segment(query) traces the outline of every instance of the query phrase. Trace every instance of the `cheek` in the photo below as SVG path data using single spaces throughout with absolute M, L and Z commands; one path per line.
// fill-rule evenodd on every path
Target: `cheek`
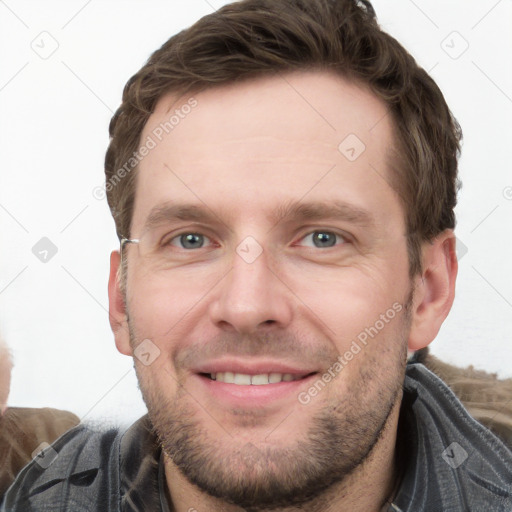
M 184 286 L 166 286 L 150 287 L 146 284 L 139 287 L 129 303 L 130 319 L 135 329 L 137 339 L 149 338 L 157 342 L 168 338 L 173 335 L 175 331 L 179 330 L 179 324 L 193 305 L 194 294 Z
M 145 402 L 149 411 L 154 411 L 163 408 L 167 408 L 168 401 L 177 395 L 179 391 L 178 379 L 170 372 L 170 368 L 167 368 L 165 362 L 167 359 L 162 353 L 151 365 L 146 366 L 137 361 L 136 368 L 137 379 Z
M 198 316 L 204 315 L 208 299 L 208 291 L 212 289 L 218 281 L 218 271 L 207 273 L 197 269 L 179 269 L 151 274 L 134 268 L 132 272 L 128 277 L 128 306 L 131 324 L 138 342 L 145 339 L 149 339 L 153 342 L 172 359 L 173 355 L 186 340 L 190 341 L 191 329 L 190 319 L 197 320 Z
M 363 268 L 347 268 L 333 269 L 329 272 L 317 273 L 314 279 L 302 279 L 293 285 L 293 289 L 304 304 L 301 314 L 305 315 L 308 321 L 317 325 L 328 338 L 335 340 L 337 351 L 341 353 L 348 349 L 351 343 L 358 338 L 364 342 L 380 336 L 379 339 L 395 332 L 400 326 L 409 289 L 407 270 L 402 271 L 403 276 L 374 267 Z

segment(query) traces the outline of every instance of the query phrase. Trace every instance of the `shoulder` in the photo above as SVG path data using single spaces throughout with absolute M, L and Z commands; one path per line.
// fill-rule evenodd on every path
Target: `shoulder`
M 441 379 L 453 392 L 462 403 L 472 417 L 485 426 L 498 437 L 512 450 L 512 378 L 504 379 L 499 379 L 495 373 L 490 373 L 476 369 L 472 365 L 464 368 L 449 364 L 432 355 L 428 350 L 423 349 L 416 354 L 416 361 L 422 364 Z
M 61 510 L 85 511 L 90 510 L 117 510 L 105 502 L 115 500 L 115 488 L 119 480 L 116 474 L 118 470 L 119 444 L 122 433 L 119 428 L 102 429 L 89 425 L 81 424 L 64 433 L 59 439 L 39 453 L 19 474 L 14 483 L 9 489 L 4 500 L 1 511 L 43 511 L 60 509 L 65 502 L 67 507 Z M 101 509 L 97 506 L 99 502 L 103 503 Z M 114 490 L 114 497 L 109 496 Z
M 437 504 L 439 510 L 511 510 L 512 500 L 512 453 L 501 440 L 488 429 L 472 417 L 458 398 L 442 379 L 420 362 L 412 361 L 407 366 L 406 377 L 404 383 L 403 415 L 405 428 L 402 433 L 407 447 L 407 469 L 397 503 L 403 510 L 425 511 L 424 503 Z M 417 492 L 421 481 L 421 493 Z
M 53 442 L 64 433 L 78 424 L 80 420 L 77 416 L 70 412 L 49 408 L 29 408 L 9 407 L 0 420 L 0 452 L 2 456 L 0 460 L 0 499 L 21 469 L 32 459 L 32 454 L 41 447 Z

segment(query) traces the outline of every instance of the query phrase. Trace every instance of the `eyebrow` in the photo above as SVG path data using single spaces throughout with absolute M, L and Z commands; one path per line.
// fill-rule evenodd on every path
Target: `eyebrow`
M 368 211 L 350 203 L 338 200 L 327 202 L 309 202 L 294 200 L 274 208 L 268 218 L 274 226 L 280 223 L 287 222 L 317 221 L 325 219 L 342 220 L 361 227 L 368 228 L 375 227 L 376 223 L 374 216 Z M 215 222 L 225 224 L 213 211 L 204 205 L 176 203 L 167 202 L 156 206 L 151 210 L 144 224 L 144 231 L 165 223 L 172 222 L 177 220 L 203 222 Z
M 370 228 L 376 225 L 375 219 L 370 212 L 353 204 L 338 200 L 326 202 L 309 202 L 293 200 L 282 206 L 277 207 L 272 213 L 271 220 L 276 224 L 283 222 L 302 221 L 314 221 L 326 219 L 343 220 L 362 227 Z
M 204 206 L 190 204 L 174 203 L 166 202 L 152 208 L 146 219 L 144 226 L 144 231 L 160 225 L 164 223 L 178 220 L 202 222 L 211 222 L 215 219 L 220 223 L 220 219 L 210 210 Z

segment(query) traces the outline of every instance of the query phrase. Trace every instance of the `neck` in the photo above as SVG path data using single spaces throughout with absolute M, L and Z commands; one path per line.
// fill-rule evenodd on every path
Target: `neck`
M 320 496 L 315 498 L 307 504 L 307 510 L 311 512 L 383 512 L 388 510 L 398 483 L 398 471 L 396 460 L 397 431 L 401 400 L 399 396 L 389 416 L 381 436 L 363 463 L 341 482 L 333 486 Z M 175 512 L 189 512 L 205 510 L 213 512 L 243 512 L 242 508 L 206 494 L 187 480 L 169 458 L 165 454 L 165 473 L 170 499 Z M 278 509 L 273 508 L 271 512 L 297 512 L 305 508 L 287 507 Z M 264 512 L 261 508 L 256 512 Z

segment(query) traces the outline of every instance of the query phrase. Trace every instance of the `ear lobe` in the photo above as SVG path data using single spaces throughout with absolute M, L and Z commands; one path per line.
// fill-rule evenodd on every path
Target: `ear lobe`
M 455 285 L 458 268 L 455 246 L 456 239 L 452 230 L 445 230 L 430 243 L 423 244 L 422 251 L 423 270 L 421 275 L 416 276 L 414 283 L 415 290 L 411 314 L 411 327 L 409 337 L 408 348 L 413 351 L 423 348 L 432 342 L 437 335 L 442 324 L 451 309 L 455 294 Z
M 116 346 L 119 352 L 125 355 L 132 356 L 126 310 L 126 307 L 123 294 L 121 290 L 118 274 L 121 259 L 119 251 L 112 251 L 110 258 L 110 270 L 108 287 L 109 305 L 109 320 L 111 328 L 114 334 Z

